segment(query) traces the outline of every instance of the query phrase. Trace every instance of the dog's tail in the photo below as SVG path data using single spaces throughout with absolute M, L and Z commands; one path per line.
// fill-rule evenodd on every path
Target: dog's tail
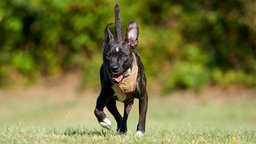
M 120 18 L 120 12 L 119 7 L 116 3 L 115 10 L 115 28 L 117 39 L 117 41 L 121 41 L 122 39 L 122 32 Z

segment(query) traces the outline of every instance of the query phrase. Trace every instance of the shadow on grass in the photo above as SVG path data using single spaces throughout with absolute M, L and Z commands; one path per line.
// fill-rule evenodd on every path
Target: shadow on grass
M 108 131 L 104 130 L 103 129 L 99 131 L 100 130 L 90 130 L 86 129 L 74 128 L 68 128 L 64 131 L 64 135 L 69 136 L 82 136 L 84 135 L 93 136 L 97 135 L 95 136 L 107 136 L 105 135 L 109 134 L 107 135 L 112 134 L 114 133 L 112 131 Z

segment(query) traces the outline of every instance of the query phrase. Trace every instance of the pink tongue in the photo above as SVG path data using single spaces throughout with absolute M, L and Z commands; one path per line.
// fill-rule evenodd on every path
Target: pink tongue
M 115 75 L 117 76 L 113 76 L 113 79 L 117 82 L 121 82 L 123 78 L 123 75 Z

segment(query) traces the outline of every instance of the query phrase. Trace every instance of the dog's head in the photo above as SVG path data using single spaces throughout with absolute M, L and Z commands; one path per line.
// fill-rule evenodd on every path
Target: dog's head
M 109 29 L 110 24 L 106 27 L 104 35 L 104 41 L 103 45 L 104 49 L 103 57 L 104 65 L 107 71 L 109 76 L 113 83 L 117 83 L 121 82 L 124 77 L 131 71 L 131 68 L 133 64 L 133 52 L 138 43 L 138 37 L 139 31 L 138 26 L 135 22 L 131 22 L 128 26 L 124 39 L 122 39 L 121 25 L 120 24 L 119 10 L 118 6 L 116 6 L 115 11 L 116 12 L 115 25 L 117 37 L 117 40 L 115 40 L 113 35 Z

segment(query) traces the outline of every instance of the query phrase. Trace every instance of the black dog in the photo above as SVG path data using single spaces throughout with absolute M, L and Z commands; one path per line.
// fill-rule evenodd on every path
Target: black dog
M 103 59 L 103 63 L 100 70 L 101 90 L 96 103 L 96 107 L 94 112 L 101 126 L 110 130 L 111 126 L 111 122 L 106 116 L 103 110 L 105 106 L 114 117 L 117 122 L 117 131 L 121 134 L 125 134 L 127 131 L 127 119 L 135 98 L 139 98 L 139 119 L 137 127 L 137 135 L 140 136 L 144 135 L 148 100 L 148 95 L 146 89 L 146 78 L 144 72 L 144 68 L 139 55 L 134 51 L 138 43 L 138 37 L 139 31 L 138 26 L 135 22 L 131 22 L 128 26 L 124 40 L 122 38 L 122 33 L 120 21 L 120 14 L 118 5 L 116 5 L 115 10 L 115 27 L 117 38 L 117 40 L 114 40 L 114 37 L 108 27 L 112 24 L 112 23 L 107 26 L 105 30 L 103 47 L 104 47 Z M 124 103 L 124 113 L 123 118 L 119 113 L 116 106 L 116 100 Z

